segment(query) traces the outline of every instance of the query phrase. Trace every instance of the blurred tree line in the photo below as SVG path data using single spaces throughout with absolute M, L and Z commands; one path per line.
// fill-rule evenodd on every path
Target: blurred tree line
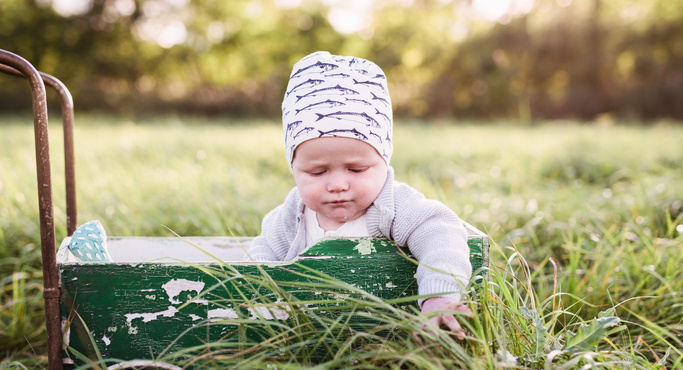
M 0 0 L 0 47 L 25 57 L 40 70 L 60 78 L 71 89 L 77 111 L 94 110 L 127 115 L 173 113 L 277 116 L 292 65 L 301 57 L 315 50 L 369 58 L 382 67 L 388 76 L 396 115 L 427 117 L 492 118 L 503 117 L 527 122 L 536 119 L 616 117 L 627 119 L 683 118 L 683 0 L 368 0 L 364 2 L 318 0 Z M 0 75 L 0 111 L 30 110 L 26 82 Z

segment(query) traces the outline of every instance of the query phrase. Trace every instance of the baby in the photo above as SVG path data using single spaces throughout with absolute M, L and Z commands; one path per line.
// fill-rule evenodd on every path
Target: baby
M 421 193 L 405 184 L 394 181 L 393 169 L 389 165 L 392 152 L 392 108 L 384 73 L 376 64 L 360 58 L 336 56 L 326 52 L 316 52 L 305 57 L 294 66 L 282 106 L 286 156 L 296 184 L 283 203 L 265 216 L 262 225 L 262 234 L 254 239 L 247 258 L 256 261 L 275 261 L 292 260 L 322 237 L 385 237 L 407 247 L 419 262 L 416 275 L 419 295 L 436 294 L 441 296 L 418 301 L 423 314 L 439 310 L 455 310 L 471 313 L 467 307 L 459 303 L 464 287 L 468 282 L 471 272 L 465 227 L 455 213 L 438 201 L 426 199 Z M 430 321 L 437 326 L 443 325 L 462 336 L 462 330 L 453 313 L 432 316 Z

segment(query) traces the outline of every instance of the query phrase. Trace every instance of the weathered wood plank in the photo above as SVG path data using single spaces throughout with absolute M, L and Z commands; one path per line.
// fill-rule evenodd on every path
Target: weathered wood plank
M 62 287 L 62 315 L 68 328 L 65 338 L 73 348 L 92 357 L 95 353 L 90 347 L 91 336 L 104 358 L 135 359 L 157 356 L 165 351 L 174 351 L 220 340 L 238 343 L 259 342 L 273 335 L 272 324 L 301 325 L 301 310 L 290 310 L 281 300 L 283 293 L 292 302 L 301 302 L 300 306 L 316 311 L 317 317 L 334 316 L 334 310 L 345 304 L 344 299 L 364 298 L 356 289 L 386 300 L 413 296 L 417 293 L 414 262 L 407 257 L 406 251 L 385 239 L 360 238 L 326 240 L 312 247 L 295 262 L 258 264 L 242 262 L 220 263 L 144 262 L 122 263 L 63 263 L 59 265 Z M 479 271 L 488 262 L 488 238 L 481 234 L 469 237 L 473 271 Z M 328 277 L 348 283 L 347 289 L 330 288 Z M 359 318 L 354 324 L 361 330 L 363 325 L 377 325 Z M 412 301 L 398 304 L 404 308 L 416 304 Z M 279 296 L 272 291 L 281 289 Z M 87 332 L 80 320 L 87 325 Z M 311 285 L 305 289 L 302 284 Z

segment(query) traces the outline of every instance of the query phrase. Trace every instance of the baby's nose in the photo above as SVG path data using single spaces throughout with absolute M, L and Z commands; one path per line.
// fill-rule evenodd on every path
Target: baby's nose
M 331 192 L 339 192 L 348 190 L 349 186 L 349 181 L 348 183 L 347 177 L 342 174 L 332 174 L 329 179 L 327 186 L 327 190 Z

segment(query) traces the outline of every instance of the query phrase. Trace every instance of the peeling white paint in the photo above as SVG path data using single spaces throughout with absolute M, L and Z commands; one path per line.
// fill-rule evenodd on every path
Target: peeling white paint
M 111 343 L 110 337 L 109 339 L 106 335 L 107 334 L 103 335 L 102 339 L 106 346 L 110 345 Z
M 376 250 L 370 239 L 360 239 L 357 244 L 354 248 L 354 250 L 358 251 L 360 255 L 366 255 L 374 253 L 376 253 Z
M 156 295 L 145 295 L 145 299 L 146 298 L 150 300 L 154 300 L 156 299 Z
M 273 308 L 269 309 L 266 307 L 256 307 L 254 308 L 247 308 L 251 315 L 250 319 L 257 319 L 262 318 L 266 320 L 275 320 L 273 319 L 282 320 L 286 320 L 289 316 L 289 312 Z M 276 315 L 274 318 L 272 314 Z
M 111 327 L 108 327 L 107 331 L 112 332 L 116 332 L 118 328 L 115 326 Z
M 257 306 L 253 308 L 251 307 L 247 308 L 251 315 L 250 319 L 257 319 L 261 318 L 268 320 L 275 320 L 273 319 L 282 320 L 287 320 L 290 316 L 288 312 L 284 310 L 277 308 L 272 307 L 270 308 L 261 306 Z M 275 303 L 281 303 L 281 299 L 277 299 Z
M 184 279 L 172 279 L 172 280 L 161 286 L 165 290 L 169 297 L 169 301 L 173 304 L 180 304 L 181 302 L 175 299 L 182 291 L 195 291 L 198 295 L 204 287 L 205 283 L 201 281 L 197 282 Z
M 166 317 L 173 317 L 178 310 L 172 306 L 168 306 L 167 310 L 154 313 L 141 313 L 125 314 L 128 323 L 137 318 L 143 318 L 143 322 L 148 322 L 154 320 L 156 320 L 158 316 L 162 315 Z
M 239 317 L 236 311 L 233 309 L 221 308 L 217 308 L 219 309 L 213 309 L 208 311 L 208 318 L 211 319 L 217 319 L 221 318 L 236 319 Z
M 201 318 L 200 316 L 193 314 L 189 314 L 189 315 L 192 320 L 193 321 L 200 320 Z
M 392 283 L 391 281 L 385 284 L 387 285 L 384 285 L 388 288 L 395 288 L 398 286 L 393 284 Z
M 161 314 L 165 317 L 173 317 L 178 310 L 172 306 L 168 306 L 167 310 L 154 313 L 137 313 L 125 314 L 126 320 L 128 327 L 128 334 L 137 334 L 138 330 L 137 326 L 133 326 L 132 323 L 133 319 L 142 318 L 144 323 L 152 321 L 157 319 Z
M 114 370 L 135 369 L 153 369 L 176 370 L 181 370 L 181 368 L 164 362 L 159 362 L 155 360 L 134 360 L 132 361 L 128 361 L 120 362 L 116 364 L 110 366 L 106 369 Z
M 67 329 L 66 333 L 64 336 L 64 343 L 67 347 L 70 343 L 70 325 Z M 63 333 L 67 322 L 67 320 L 61 320 L 61 325 L 62 331 Z

